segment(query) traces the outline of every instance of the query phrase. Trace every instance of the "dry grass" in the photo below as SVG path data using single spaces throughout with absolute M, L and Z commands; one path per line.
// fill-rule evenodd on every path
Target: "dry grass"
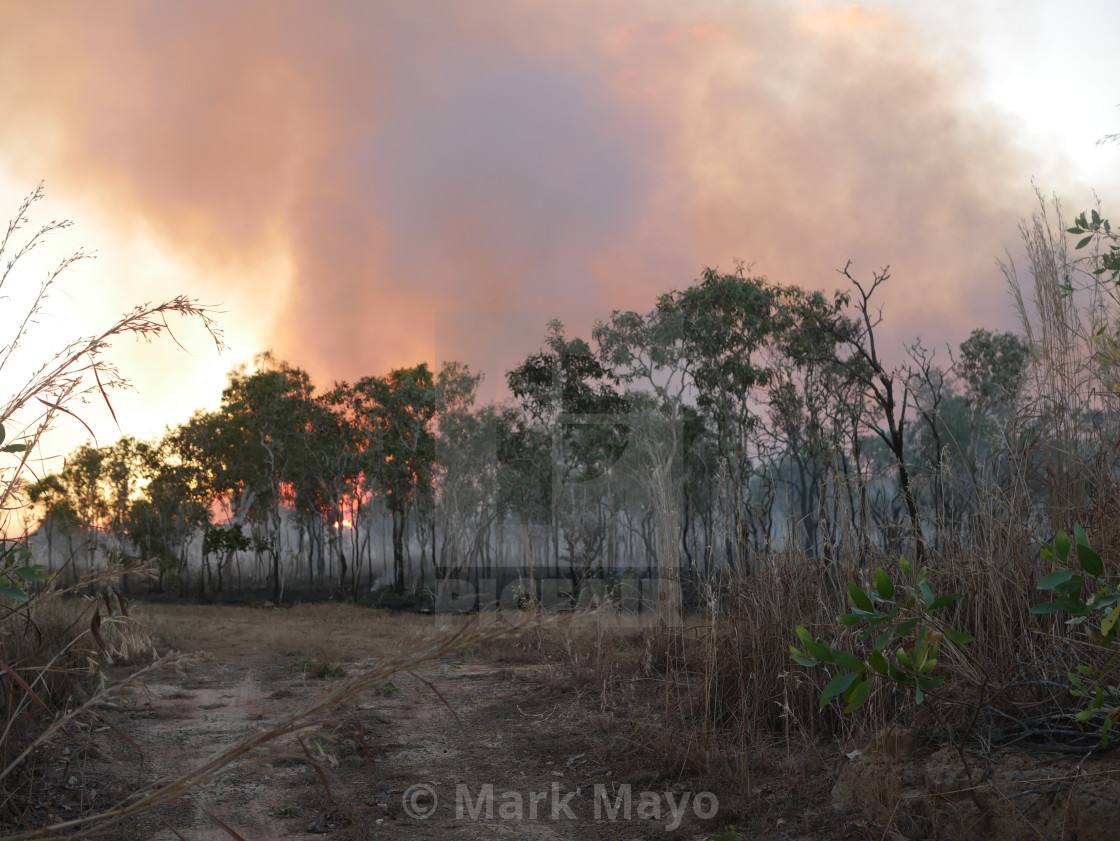
M 51 802 L 55 793 L 42 784 L 41 768 L 54 740 L 64 735 L 79 738 L 82 727 L 98 717 L 98 708 L 110 702 L 114 692 L 148 670 L 140 667 L 118 684 L 104 681 L 106 666 L 150 662 L 155 654 L 150 634 L 122 611 L 124 602 L 113 588 L 114 576 L 98 575 L 67 588 L 43 587 L 26 606 L 10 611 L 0 622 L 0 667 L 4 678 L 0 684 L 0 718 L 4 723 L 0 739 L 0 821 L 27 825 L 35 803 Z
M 385 623 L 382 612 L 347 604 L 332 604 L 329 610 L 323 610 L 321 605 L 297 605 L 285 608 L 168 604 L 155 609 L 141 606 L 136 613 L 167 646 L 180 647 L 185 643 L 202 648 L 235 644 L 251 650 L 297 657 L 321 653 L 342 661 L 361 661 L 371 650 L 383 650 L 386 645 L 422 638 L 432 633 L 434 626 L 432 618 L 415 614 L 395 613 L 393 623 Z M 461 623 L 446 629 L 453 632 L 461 627 Z
M 22 645 L 23 656 L 14 659 L 11 646 L 4 670 L 17 681 L 6 683 L 5 765 L 1 772 L 7 816 L 4 837 L 12 839 L 85 838 L 102 835 L 130 818 L 156 810 L 224 774 L 233 763 L 264 745 L 290 735 L 373 692 L 382 691 L 392 676 L 436 659 L 503 640 L 514 632 L 507 626 L 464 623 L 452 631 L 439 633 L 429 618 L 403 617 L 400 623 L 387 623 L 375 611 L 339 607 L 330 611 L 296 608 L 277 612 L 277 622 L 261 622 L 260 609 L 164 606 L 153 624 L 155 637 L 167 640 L 189 639 L 193 647 L 244 645 L 274 659 L 278 650 L 293 653 L 306 651 L 311 639 L 319 652 L 326 645 L 352 662 L 344 677 L 340 671 L 319 698 L 261 729 L 248 732 L 238 741 L 174 777 L 147 784 L 119 803 L 84 816 L 61 821 L 52 809 L 51 819 L 37 827 L 30 804 L 56 794 L 36 786 L 38 761 L 51 755 L 52 745 L 61 737 L 77 738 L 103 721 L 101 710 L 114 704 L 121 691 L 168 667 L 189 668 L 191 656 L 175 653 L 156 656 L 149 634 L 120 616 L 101 618 L 100 634 L 107 647 L 91 642 L 90 605 L 102 605 L 101 599 L 90 602 L 64 601 L 48 596 L 36 616 L 37 632 L 8 628 L 4 637 Z M 140 647 L 147 647 L 150 662 L 107 681 L 104 669 L 111 661 L 132 658 Z M 370 654 L 387 651 L 391 653 L 373 659 Z

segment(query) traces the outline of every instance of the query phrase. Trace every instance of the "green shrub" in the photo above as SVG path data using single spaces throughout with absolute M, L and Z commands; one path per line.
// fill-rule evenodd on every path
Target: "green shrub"
M 1044 576 L 1038 583 L 1037 589 L 1054 593 L 1053 600 L 1031 607 L 1031 614 L 1046 615 L 1062 612 L 1069 614 L 1064 624 L 1071 627 L 1083 626 L 1091 642 L 1105 649 L 1113 648 L 1120 629 L 1120 578 L 1105 576 L 1103 559 L 1090 545 L 1086 534 L 1080 525 L 1075 525 L 1073 541 L 1065 531 L 1059 531 L 1052 543 L 1044 543 L 1041 553 L 1046 560 L 1063 565 Z M 1077 720 L 1084 723 L 1099 722 L 1102 747 L 1109 744 L 1113 727 L 1120 718 L 1120 686 L 1115 682 L 1114 669 L 1118 655 L 1114 652 L 1102 666 L 1092 666 L 1082 663 L 1069 676 L 1073 696 L 1088 700 L 1088 706 L 1076 714 Z
M 847 586 L 852 612 L 836 618 L 841 626 L 866 626 L 860 635 L 861 641 L 871 643 L 871 650 L 864 656 L 815 641 L 807 629 L 798 625 L 797 634 L 805 649 L 791 646 L 791 658 L 803 666 L 813 667 L 828 663 L 842 669 L 825 687 L 820 700 L 822 710 L 833 698 L 841 696 L 846 703 L 845 712 L 851 712 L 863 706 L 869 698 L 876 678 L 884 678 L 914 689 L 915 703 L 922 704 L 926 694 L 940 686 L 947 676 L 937 673 L 941 643 L 966 644 L 974 637 L 947 626 L 935 615 L 937 611 L 962 599 L 958 592 L 937 597 L 929 585 L 929 569 L 909 563 L 903 556 L 899 563 L 905 578 L 898 587 L 882 568 L 876 568 L 874 586 L 866 591 L 853 582 Z

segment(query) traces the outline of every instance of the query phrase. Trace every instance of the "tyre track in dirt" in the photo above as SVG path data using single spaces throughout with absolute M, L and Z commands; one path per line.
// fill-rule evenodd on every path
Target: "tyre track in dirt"
M 689 810 L 677 827 L 665 806 L 659 820 L 635 815 L 643 788 L 667 787 L 652 774 L 627 777 L 610 755 L 596 718 L 541 664 L 487 662 L 491 657 L 472 655 L 469 661 L 437 661 L 396 677 L 355 704 L 235 763 L 224 776 L 173 805 L 125 824 L 110 837 L 131 841 L 210 841 L 238 836 L 253 841 L 322 835 L 333 839 L 467 839 L 504 838 L 543 841 L 550 839 L 702 839 L 719 828 L 718 821 L 701 821 Z M 115 792 L 134 791 L 141 783 L 175 775 L 242 736 L 314 701 L 332 687 L 332 679 L 313 679 L 288 644 L 264 649 L 240 626 L 225 637 L 183 637 L 180 648 L 208 651 L 213 657 L 180 675 L 164 674 L 128 698 L 115 725 L 144 753 L 143 769 L 136 771 L 136 749 L 110 732 L 99 734 L 102 777 L 115 775 Z M 602 810 L 596 820 L 594 786 L 616 795 L 626 781 L 635 791 L 630 820 L 609 821 Z M 387 651 L 395 632 L 391 626 L 379 640 L 360 640 L 371 659 Z M 487 809 L 486 785 L 493 786 L 492 809 Z M 416 786 L 430 787 L 415 800 L 409 799 Z

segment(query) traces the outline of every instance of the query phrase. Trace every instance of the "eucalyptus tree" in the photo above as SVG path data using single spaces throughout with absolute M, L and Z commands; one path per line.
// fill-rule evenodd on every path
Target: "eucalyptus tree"
M 35 507 L 40 528 L 44 532 L 47 543 L 47 566 L 49 571 L 55 571 L 54 558 L 54 538 L 57 531 L 67 535 L 78 523 L 79 518 L 67 488 L 60 474 L 48 474 L 41 479 L 29 484 L 26 489 L 28 501 Z
M 143 490 L 129 506 L 126 525 L 127 535 L 135 551 L 146 561 L 154 561 L 158 564 L 159 586 L 162 590 L 167 572 L 185 596 L 189 586 L 189 569 L 187 547 L 191 539 L 200 529 L 204 531 L 210 525 L 209 494 L 202 481 L 203 472 L 182 458 L 179 451 L 179 428 L 171 431 L 154 445 L 144 444 L 139 446 L 135 475 Z
M 102 448 L 101 470 L 105 508 L 105 530 L 113 539 L 112 553 L 119 560 L 126 554 L 128 541 L 128 521 L 133 497 L 138 488 L 144 464 L 147 460 L 151 446 L 130 436 L 123 436 L 112 444 Z
M 874 292 L 891 277 L 888 268 L 875 272 L 870 282 L 863 282 L 852 276 L 850 261 L 841 272 L 855 288 L 853 315 L 842 312 L 838 305 L 816 313 L 807 309 L 804 333 L 805 351 L 844 369 L 854 382 L 860 398 L 857 428 L 861 423 L 884 443 L 891 455 L 916 554 L 920 558 L 924 553 L 924 539 L 921 520 L 913 488 L 907 454 L 907 427 L 911 405 L 911 393 L 907 385 L 913 372 L 908 366 L 892 367 L 886 362 L 879 349 L 876 332 L 882 321 L 882 311 L 873 304 Z M 841 293 L 836 300 L 839 305 L 852 304 L 851 293 Z M 815 351 L 810 346 L 814 341 L 819 345 Z
M 472 411 L 445 415 L 439 421 L 437 472 L 439 547 L 436 559 L 437 577 L 454 576 L 477 569 L 485 572 L 492 562 L 491 530 L 497 525 L 501 512 L 499 493 L 498 454 L 499 412 L 492 406 L 483 406 Z
M 1026 341 L 1020 336 L 1011 332 L 997 333 L 978 327 L 961 343 L 959 356 L 953 368 L 964 387 L 964 393 L 973 413 L 972 422 L 973 434 L 978 436 L 991 431 L 993 426 L 1007 420 L 1012 412 L 1030 360 L 1030 350 Z
M 555 319 L 548 324 L 544 347 L 507 373 L 507 383 L 527 416 L 521 432 L 522 441 L 542 440 L 539 432 L 533 433 L 532 426 L 548 435 L 549 448 L 548 504 L 554 566 L 559 574 L 561 561 L 566 561 L 573 580 L 578 583 L 591 569 L 601 566 L 608 536 L 609 519 L 604 508 L 611 467 L 627 445 L 624 427 L 627 399 L 617 391 L 617 379 L 583 338 L 567 339 L 562 323 Z
M 436 438 L 435 482 L 437 498 L 436 517 L 433 521 L 433 559 L 437 578 L 455 577 L 489 565 L 489 534 L 499 515 L 497 466 L 498 411 L 492 406 L 475 408 L 478 386 L 482 378 L 460 363 L 444 363 L 437 380 L 438 401 L 435 418 Z M 437 537 L 443 540 L 436 550 Z
M 272 583 L 274 600 L 279 600 L 282 586 L 282 508 L 285 493 L 290 492 L 290 477 L 301 448 L 301 439 L 311 421 L 313 386 L 307 373 L 275 359 L 269 354 L 260 354 L 255 361 L 256 370 L 250 373 L 242 369 L 233 372 L 222 394 L 222 405 L 218 415 L 218 440 L 225 448 L 231 474 L 227 477 L 256 494 L 249 510 L 249 518 L 260 531 L 259 545 L 267 551 L 271 561 L 269 577 Z
M 662 489 L 657 502 L 658 520 L 671 523 L 673 511 L 679 511 L 679 538 L 684 567 L 692 572 L 707 568 L 717 553 L 718 502 L 727 485 L 719 477 L 726 474 L 718 426 L 711 411 L 693 405 L 698 393 L 691 374 L 697 362 L 696 345 L 686 341 L 686 329 L 691 310 L 686 306 L 662 305 L 645 314 L 615 311 L 607 321 L 598 323 L 593 334 L 605 363 L 628 389 L 632 416 L 640 410 L 655 413 L 661 421 L 653 427 L 639 422 L 630 432 L 632 443 L 642 447 L 651 463 L 648 472 L 657 478 L 652 487 Z
M 290 491 L 291 503 L 298 518 L 301 550 L 305 534 L 308 544 L 308 581 L 313 581 L 317 572 L 320 579 L 324 577 L 326 557 L 336 557 L 339 563 L 338 588 L 342 593 L 349 571 L 352 594 L 356 597 L 361 574 L 362 550 L 359 510 L 363 500 L 362 476 L 358 447 L 359 439 L 351 420 L 334 403 L 331 394 L 314 397 L 307 408 L 306 419 L 293 439 L 285 476 Z
M 431 495 L 435 448 L 432 424 L 438 408 L 438 390 L 433 376 L 426 363 L 413 367 L 396 369 L 383 377 L 364 377 L 353 384 L 341 383 L 332 391 L 332 400 L 345 409 L 355 426 L 360 455 L 360 465 L 369 488 L 380 493 L 392 520 L 393 579 L 396 593 L 404 594 L 406 577 L 405 549 L 409 518 L 419 499 Z
M 671 309 L 655 309 L 648 314 L 614 311 L 608 320 L 596 323 L 592 334 L 604 364 L 627 389 L 629 472 L 629 501 L 647 509 L 639 532 L 651 560 L 664 571 L 680 568 L 683 554 L 689 571 L 695 570 L 695 561 L 685 544 L 692 514 L 684 467 L 689 456 L 685 427 L 690 408 L 685 400 L 691 385 L 685 352 L 682 312 Z
M 993 487 L 1006 488 L 1013 486 L 1008 482 L 1011 463 L 1034 449 L 1029 438 L 1037 432 L 1030 423 L 1023 425 L 1018 424 L 1024 380 L 1033 355 L 1025 338 L 1011 332 L 997 333 L 978 327 L 960 344 L 953 368 L 957 389 L 964 403 L 963 412 L 968 431 L 965 457 L 971 494 L 970 505 L 973 517 L 996 516 L 990 509 L 995 501 L 990 491 Z
M 787 490 L 785 498 L 789 524 L 787 530 L 790 540 L 799 539 L 806 556 L 829 558 L 837 551 L 841 521 L 853 518 L 857 509 L 854 488 L 860 484 L 859 477 L 852 477 L 855 459 L 848 458 L 853 443 L 858 448 L 858 435 L 853 435 L 852 415 L 859 415 L 860 399 L 852 371 L 837 359 L 836 337 L 818 329 L 820 322 L 834 323 L 848 302 L 845 295 L 806 291 L 797 287 L 786 287 L 781 300 L 786 314 L 765 353 L 772 374 L 764 396 L 769 423 L 764 436 L 771 441 L 767 451 L 776 462 L 772 467 Z
M 208 570 L 210 554 L 219 553 L 218 581 L 223 583 L 232 573 L 236 554 L 247 542 L 242 532 L 259 492 L 256 466 L 263 453 L 225 411 L 220 409 L 212 412 L 198 411 L 186 422 L 171 430 L 165 438 L 169 464 L 180 468 L 172 474 L 180 479 L 185 499 L 196 500 L 206 514 L 198 520 L 203 532 L 201 555 L 202 569 Z M 184 561 L 184 573 L 188 566 Z
M 911 426 L 908 451 L 911 455 L 916 481 L 915 497 L 923 496 L 921 485 L 926 484 L 924 504 L 933 512 L 933 536 L 936 551 L 944 552 L 961 537 L 962 516 L 967 503 L 958 474 L 966 476 L 971 455 L 968 413 L 964 397 L 956 393 L 954 382 L 942 368 L 934 364 L 934 353 L 918 340 L 906 349 L 914 365 L 907 384 L 919 422 Z
M 776 368 L 775 381 L 768 392 L 767 403 L 769 422 L 767 430 L 773 442 L 769 451 L 776 460 L 776 476 L 787 489 L 784 497 L 789 518 L 788 538 L 799 542 L 806 557 L 829 557 L 836 542 L 835 528 L 850 484 L 846 479 L 844 453 L 847 434 L 842 422 L 842 392 L 833 372 L 810 366 L 797 366 L 785 364 Z
M 87 443 L 79 446 L 67 456 L 57 476 L 37 483 L 32 489 L 32 501 L 49 505 L 56 522 L 77 527 L 89 566 L 93 566 L 97 552 L 104 550 L 119 559 L 125 547 L 127 514 L 131 493 L 136 487 L 132 472 L 135 467 L 133 455 L 136 445 L 135 439 L 125 438 L 111 446 L 97 447 Z M 112 547 L 104 540 L 104 536 L 111 536 L 115 542 Z
M 61 481 L 69 496 L 71 507 L 75 515 L 82 546 L 86 549 L 87 567 L 93 567 L 96 554 L 100 547 L 99 535 L 103 532 L 108 512 L 106 496 L 103 490 L 105 450 L 87 444 L 79 445 L 65 460 L 61 473 Z
M 748 567 L 747 547 L 763 548 L 770 540 L 769 532 L 758 528 L 759 520 L 753 515 L 770 511 L 772 487 L 766 482 L 753 484 L 758 448 L 756 434 L 762 422 L 761 408 L 775 375 L 767 356 L 768 349 L 794 325 L 793 305 L 799 298 L 799 290 L 771 284 L 763 278 L 748 277 L 742 265 L 729 275 L 707 268 L 696 284 L 661 296 L 656 307 L 660 318 L 669 319 L 679 333 L 679 357 L 690 379 L 698 409 L 712 418 L 721 464 L 722 486 L 730 529 L 726 542 L 728 562 L 739 569 Z M 749 498 L 754 490 L 761 490 L 764 496 L 753 509 Z
M 987 505 L 993 488 L 1001 486 L 1010 444 L 1005 438 L 1030 353 L 1024 340 L 1012 333 L 997 334 L 979 327 L 963 342 L 948 371 L 934 364 L 934 353 L 917 341 L 907 348 L 912 363 L 907 384 L 920 425 L 911 427 L 907 446 L 917 477 L 928 482 L 927 503 L 935 513 L 935 537 L 939 541 L 964 539 L 968 512 L 977 513 Z M 915 489 L 915 497 L 923 496 L 921 489 Z
M 552 541 L 554 460 L 552 431 L 519 407 L 509 406 L 494 411 L 496 466 L 496 500 L 498 523 L 512 523 L 522 544 L 521 556 L 532 559 L 538 556 L 536 540 L 540 525 L 546 528 L 545 543 Z
M 720 456 L 716 431 L 710 417 L 691 406 L 685 406 L 683 414 L 682 433 L 684 458 L 683 463 L 683 503 L 681 533 L 683 551 L 687 568 L 707 573 L 716 558 L 719 546 L 716 537 L 716 505 L 719 493 Z

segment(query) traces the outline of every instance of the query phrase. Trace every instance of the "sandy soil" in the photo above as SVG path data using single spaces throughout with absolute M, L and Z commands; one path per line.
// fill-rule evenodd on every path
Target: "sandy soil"
M 526 643 L 507 641 L 399 674 L 347 707 L 235 763 L 223 777 L 162 810 L 123 825 L 112 837 L 134 841 L 161 841 L 241 838 L 262 841 L 319 834 L 335 839 L 704 839 L 727 828 L 727 810 L 715 804 L 727 791 L 698 796 L 694 781 L 616 754 L 618 723 L 590 693 L 581 693 L 555 665 L 527 653 Z M 105 802 L 155 779 L 172 777 L 245 734 L 311 702 L 345 677 L 329 673 L 342 666 L 349 675 L 408 639 L 433 632 L 434 619 L 332 605 L 278 609 L 171 606 L 140 606 L 136 613 L 154 626 L 165 645 L 208 656 L 180 674 L 168 670 L 124 698 L 109 728 L 96 735 L 97 747 L 71 780 L 84 799 Z

